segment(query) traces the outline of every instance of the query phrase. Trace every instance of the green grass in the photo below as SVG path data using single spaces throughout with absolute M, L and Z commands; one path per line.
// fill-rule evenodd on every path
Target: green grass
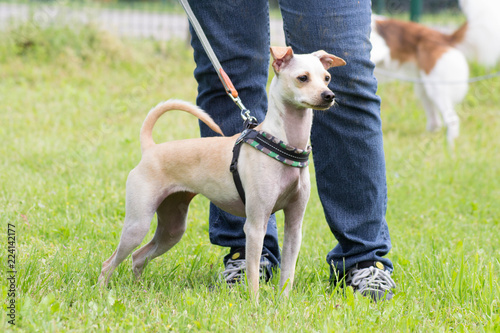
M 150 1 L 146 0 L 133 0 L 127 1 L 105 0 L 0 0 L 0 3 L 11 3 L 29 5 L 32 10 L 40 10 L 40 8 L 50 8 L 50 6 L 62 6 L 67 8 L 87 10 L 90 9 L 112 9 L 126 11 L 130 11 L 153 12 L 184 13 L 180 3 L 176 0 L 154 0 Z
M 124 216 L 125 181 L 128 173 L 140 160 L 139 129 L 149 108 L 170 97 L 194 101 L 196 94 L 191 51 L 182 43 L 163 44 L 149 41 L 122 41 L 88 27 L 71 31 L 54 27 L 45 32 L 24 27 L 0 34 L 0 213 L 5 236 L 8 222 L 16 225 L 17 319 L 15 328 L 7 323 L 5 307 L 0 313 L 0 330 L 67 332 L 114 331 L 215 331 L 258 332 L 447 331 L 500 332 L 499 288 L 500 178 L 500 112 L 500 79 L 473 84 L 465 101 L 457 108 L 462 121 L 461 135 L 453 152 L 446 147 L 444 132 L 432 134 L 425 132 L 425 116 L 408 83 L 381 84 L 389 198 L 387 217 L 394 247 L 389 255 L 395 266 L 396 295 L 391 302 L 373 304 L 348 289 L 345 296 L 330 286 L 325 256 L 336 243 L 326 224 L 315 187 L 307 210 L 303 231 L 304 237 L 297 268 L 295 288 L 288 300 L 281 298 L 276 279 L 261 288 L 260 307 L 253 305 L 243 285 L 231 292 L 216 280 L 226 251 L 209 243 L 207 199 L 196 197 L 191 206 L 188 229 L 182 241 L 168 253 L 148 264 L 141 282 L 134 281 L 130 258 L 117 269 L 107 290 L 101 291 L 95 285 L 102 264 L 117 246 Z M 197 120 L 188 115 L 173 113 L 162 119 L 154 130 L 157 142 L 198 136 Z M 2 297 L 7 300 L 7 273 L 2 275 Z M 7 254 L 7 237 L 2 237 L 2 252 Z M 473 74 L 482 74 L 484 69 L 473 65 Z M 2 265 L 2 273 L 7 271 L 5 254 Z M 154 221 L 146 241 L 151 238 L 155 225 Z

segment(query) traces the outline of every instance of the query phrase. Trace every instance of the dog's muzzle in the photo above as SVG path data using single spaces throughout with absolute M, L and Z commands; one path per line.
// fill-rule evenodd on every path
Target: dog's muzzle
M 324 102 L 329 103 L 333 102 L 334 98 L 335 98 L 335 94 L 331 91 L 329 90 L 325 90 L 325 91 L 321 93 L 321 97 Z

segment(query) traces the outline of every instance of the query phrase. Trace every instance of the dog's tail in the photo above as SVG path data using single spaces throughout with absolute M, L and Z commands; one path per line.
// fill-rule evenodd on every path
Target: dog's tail
M 143 152 L 155 144 L 152 135 L 153 128 L 156 122 L 165 112 L 173 110 L 179 110 L 187 112 L 195 116 L 203 122 L 210 128 L 217 133 L 223 136 L 224 135 L 220 128 L 205 111 L 190 103 L 179 100 L 169 100 L 158 104 L 155 108 L 151 109 L 143 123 L 140 134 L 141 150 Z
M 470 60 L 489 67 L 496 65 L 500 60 L 500 0 L 460 0 L 459 2 L 462 10 L 467 18 L 467 23 L 457 30 L 452 36 L 456 41 L 457 46 L 466 56 Z

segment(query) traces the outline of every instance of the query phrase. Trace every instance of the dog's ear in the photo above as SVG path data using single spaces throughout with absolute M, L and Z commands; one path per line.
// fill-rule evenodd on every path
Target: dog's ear
M 270 49 L 273 60 L 272 66 L 277 74 L 278 73 L 279 73 L 283 66 L 285 66 L 290 60 L 293 56 L 293 51 L 291 47 L 271 47 Z
M 327 70 L 332 67 L 344 66 L 346 63 L 343 59 L 338 57 L 334 55 L 329 54 L 326 52 L 322 50 L 312 53 L 315 56 L 319 58 L 323 65 L 326 70 Z

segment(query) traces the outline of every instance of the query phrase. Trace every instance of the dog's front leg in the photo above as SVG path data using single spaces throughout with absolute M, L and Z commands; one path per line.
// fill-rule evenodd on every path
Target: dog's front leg
M 264 239 L 270 214 L 271 213 L 264 212 L 260 206 L 259 209 L 252 209 L 247 200 L 247 219 L 244 226 L 244 230 L 246 237 L 246 269 L 247 279 L 252 296 L 258 301 L 259 279 L 260 260 L 262 252 Z
M 301 244 L 302 237 L 301 230 L 306 206 L 309 196 L 309 191 L 301 191 L 297 200 L 290 202 L 284 210 L 284 215 L 285 219 L 284 224 L 284 236 L 281 267 L 280 287 L 285 297 L 288 297 L 289 293 L 293 286 L 297 259 Z

